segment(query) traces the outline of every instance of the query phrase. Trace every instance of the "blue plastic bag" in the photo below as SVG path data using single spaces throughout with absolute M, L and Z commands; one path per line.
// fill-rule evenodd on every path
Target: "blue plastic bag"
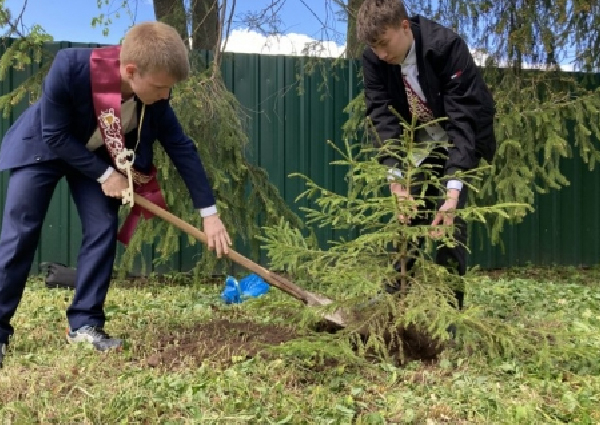
M 262 278 L 255 274 L 251 274 L 243 278 L 239 282 L 234 277 L 228 276 L 225 282 L 225 289 L 221 292 L 221 297 L 225 303 L 229 304 L 234 303 L 240 303 L 249 298 L 255 298 L 267 293 L 269 289 L 269 286 Z

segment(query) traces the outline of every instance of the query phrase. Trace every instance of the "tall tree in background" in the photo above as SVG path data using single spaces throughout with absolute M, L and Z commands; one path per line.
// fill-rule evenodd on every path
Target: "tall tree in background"
M 176 28 L 183 40 L 188 42 L 189 36 L 187 13 L 183 0 L 153 0 L 154 14 L 155 12 L 156 19 L 164 22 Z
M 191 0 L 192 24 L 191 22 L 192 30 L 193 49 L 199 49 L 210 50 L 218 47 L 219 33 L 220 26 L 219 23 L 219 8 L 216 0 Z
M 218 0 L 192 0 L 188 2 L 181 0 L 153 0 L 153 3 L 156 19 L 167 23 L 177 28 L 183 39 L 188 42 L 191 37 L 193 49 L 212 50 L 216 48 L 219 32 L 219 4 Z
M 363 1 L 364 0 L 348 0 L 347 5 L 343 4 L 339 5 L 342 9 L 346 7 L 345 13 L 347 16 L 347 42 L 346 47 L 347 53 L 347 57 L 353 59 L 357 59 L 361 57 L 362 53 L 362 46 L 358 42 L 356 35 L 356 15 Z

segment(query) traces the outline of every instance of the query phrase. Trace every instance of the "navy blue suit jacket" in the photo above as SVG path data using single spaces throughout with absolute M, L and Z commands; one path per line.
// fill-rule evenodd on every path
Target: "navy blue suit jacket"
M 0 148 L 0 171 L 60 159 L 95 181 L 113 164 L 106 149 L 102 147 L 92 153 L 85 146 L 97 127 L 97 120 L 93 104 L 90 76 L 90 62 L 91 48 L 69 48 L 58 52 L 43 83 L 41 98 L 21 114 L 5 135 Z M 143 172 L 150 172 L 153 159 L 153 144 L 155 140 L 159 141 L 179 172 L 189 191 L 195 208 L 205 208 L 215 205 L 214 196 L 194 143 L 184 133 L 168 100 L 162 100 L 146 107 L 134 167 Z M 126 146 L 134 147 L 137 137 L 137 129 L 125 135 Z M 141 102 L 137 100 L 138 124 L 141 110 Z

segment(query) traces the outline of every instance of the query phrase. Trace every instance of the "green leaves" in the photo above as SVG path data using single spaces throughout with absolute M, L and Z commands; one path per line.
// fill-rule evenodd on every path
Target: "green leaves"
M 18 104 L 25 99 L 32 103 L 38 96 L 42 77 L 50 64 L 51 58 L 47 50 L 43 48 L 45 43 L 52 40 L 51 36 L 45 32 L 41 26 L 35 24 L 27 31 L 22 31 L 19 22 L 20 17 L 14 18 L 10 10 L 4 7 L 4 2 L 0 2 L 0 29 L 4 31 L 5 40 L 2 45 L 3 53 L 0 57 L 0 80 L 8 80 L 12 78 L 12 73 L 17 73 L 24 70 L 37 70 L 38 66 L 40 72 L 33 72 L 13 91 L 0 97 L 0 107 L 3 117 L 7 118 L 12 107 Z
M 135 22 L 137 4 L 136 2 L 132 2 L 128 0 L 121 0 L 120 3 L 108 0 L 97 0 L 97 6 L 99 10 L 103 10 L 97 16 L 93 17 L 90 24 L 92 28 L 102 28 L 102 34 L 105 38 L 109 35 L 110 27 L 113 23 L 115 19 L 121 19 L 123 11 L 127 17 L 128 16 L 132 26 Z
M 331 167 L 344 167 L 348 184 L 346 193 L 334 193 L 324 188 L 305 175 L 295 174 L 290 177 L 302 179 L 306 189 L 295 201 L 308 200 L 311 207 L 303 208 L 307 227 L 312 228 L 331 227 L 334 231 L 334 236 L 325 247 L 319 247 L 294 226 L 282 219 L 277 225 L 265 227 L 265 234 L 261 239 L 273 269 L 286 271 L 302 286 L 326 294 L 337 301 L 336 306 L 352 311 L 366 309 L 361 313 L 369 317 L 359 319 L 362 332 L 368 326 L 370 348 L 385 355 L 388 348 L 381 344 L 383 336 L 399 327 L 414 325 L 425 332 L 444 339 L 448 324 L 463 320 L 479 334 L 483 336 L 485 346 L 492 352 L 498 353 L 514 345 L 511 339 L 513 330 L 504 329 L 497 335 L 497 324 L 471 321 L 454 310 L 447 301 L 453 297 L 453 290 L 466 285 L 463 278 L 436 264 L 433 258 L 441 245 L 454 246 L 460 243 L 454 236 L 452 227 L 447 228 L 441 239 L 435 241 L 430 232 L 434 229 L 431 222 L 446 193 L 445 180 L 438 178 L 431 165 L 416 166 L 410 156 L 419 150 L 412 137 L 417 127 L 415 123 L 404 123 L 406 129 L 402 140 L 385 143 L 383 156 L 393 155 L 400 163 L 403 176 L 396 181 L 406 187 L 424 186 L 437 189 L 440 195 L 420 187 L 420 195 L 414 199 L 398 200 L 389 192 L 386 167 L 380 164 L 369 146 L 347 144 L 335 149 L 338 156 L 331 161 Z M 479 221 L 485 225 L 495 218 L 508 219 L 517 211 L 527 209 L 529 205 L 513 201 L 480 206 L 468 205 L 455 213 L 469 223 Z M 411 289 L 405 297 L 387 300 L 377 295 L 385 282 L 392 282 L 399 279 L 411 284 Z M 481 182 L 492 169 L 488 165 L 457 176 L 473 191 L 477 191 Z M 399 220 L 398 216 L 413 217 L 416 206 L 421 206 L 430 218 L 412 225 Z M 415 261 L 414 275 L 395 268 L 394 263 Z M 413 243 L 423 239 L 422 249 L 417 249 Z M 358 332 L 354 326 L 348 326 L 347 333 Z M 394 319 L 389 323 L 384 319 L 389 315 Z

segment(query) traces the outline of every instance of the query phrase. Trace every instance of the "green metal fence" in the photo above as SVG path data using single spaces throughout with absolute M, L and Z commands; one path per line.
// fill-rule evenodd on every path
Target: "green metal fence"
M 252 149 L 252 160 L 268 171 L 271 181 L 276 185 L 286 201 L 298 213 L 300 205 L 294 203 L 295 198 L 303 189 L 299 179 L 289 179 L 289 174 L 295 172 L 303 173 L 332 191 L 344 191 L 346 186 L 342 169 L 329 164 L 334 158 L 334 151 L 325 142 L 330 139 L 341 145 L 341 128 L 347 117 L 344 108 L 360 89 L 360 83 L 356 78 L 357 62 L 348 62 L 344 68 L 337 67 L 333 73 L 329 64 L 309 75 L 303 73 L 305 58 L 246 54 L 229 54 L 224 57 L 222 71 L 227 86 L 246 109 L 250 119 L 249 133 Z M 530 263 L 538 265 L 561 264 L 567 265 L 596 264 L 600 261 L 600 226 L 598 218 L 600 211 L 600 169 L 590 172 L 579 158 L 562 161 L 561 169 L 572 184 L 560 191 L 537 197 L 534 212 L 521 224 L 507 227 L 503 235 L 504 250 L 485 241 L 481 247 L 478 236 L 473 238 L 470 264 L 487 268 L 504 267 Z M 81 227 L 66 184 L 61 181 L 52 200 L 41 238 L 32 272 L 36 272 L 40 262 L 54 261 L 75 265 L 81 237 Z M 193 266 L 198 248 L 191 248 L 182 242 L 181 250 L 169 263 L 167 270 L 188 270 Z M 19 71 L 13 70 L 1 81 L 0 95 L 8 93 L 36 70 L 33 66 L 28 69 Z M 0 119 L 0 136 L 4 134 L 11 124 L 27 105 L 23 103 L 16 106 L 9 117 Z M 3 207 L 8 175 L 3 172 L 0 176 L 0 206 Z M 98 46 L 63 42 L 50 45 L 50 50 L 74 46 Z M 154 247 L 147 247 L 142 254 L 148 265 L 154 254 Z M 328 229 L 319 232 L 319 239 L 324 242 L 334 236 Z

